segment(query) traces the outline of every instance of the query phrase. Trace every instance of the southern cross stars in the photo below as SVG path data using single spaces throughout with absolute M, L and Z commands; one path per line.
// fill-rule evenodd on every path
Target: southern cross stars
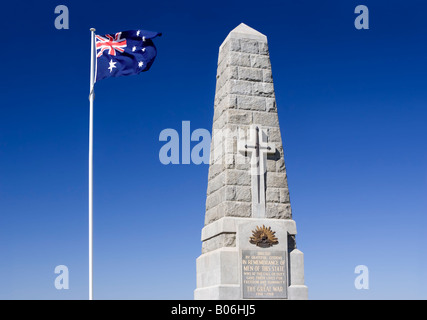
M 135 52 L 137 48 L 135 47 L 137 46 L 133 46 L 132 48 L 132 52 Z M 142 50 L 141 48 L 142 52 L 145 52 L 146 48 L 142 48 Z
M 117 61 L 115 62 L 111 59 L 109 63 L 108 71 L 109 70 L 111 74 L 112 72 L 116 67 L 117 69 L 116 63 L 117 65 Z M 132 46 L 131 51 L 134 52 L 141 50 L 143 52 L 147 51 L 146 50 L 146 48 L 142 48 L 140 49 L 136 46 Z M 138 67 L 141 68 L 143 68 L 144 64 L 143 60 L 138 62 Z M 139 37 L 140 37 L 141 31 L 139 30 L 136 31 L 136 36 Z M 145 36 L 142 36 L 142 41 L 144 42 L 146 41 Z
M 109 67 L 107 68 L 110 70 L 110 74 L 113 70 L 113 68 L 118 68 L 114 65 L 118 62 L 113 62 L 112 58 L 109 63 Z

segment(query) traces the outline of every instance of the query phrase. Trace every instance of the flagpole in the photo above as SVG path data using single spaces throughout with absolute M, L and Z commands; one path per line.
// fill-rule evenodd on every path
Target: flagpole
M 91 28 L 91 59 L 90 82 L 90 93 L 89 97 L 90 105 L 90 114 L 89 137 L 89 202 L 89 300 L 93 300 L 93 111 L 94 89 L 94 78 L 95 58 L 94 51 L 95 33 L 95 29 Z

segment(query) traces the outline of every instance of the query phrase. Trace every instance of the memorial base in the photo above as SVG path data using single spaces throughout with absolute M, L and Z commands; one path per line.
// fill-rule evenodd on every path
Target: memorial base
M 210 245 L 205 247 L 212 249 L 212 243 L 216 243 L 219 247 L 204 253 L 196 261 L 197 277 L 197 288 L 194 293 L 194 299 L 224 300 L 247 299 L 308 299 L 308 290 L 304 283 L 304 270 L 303 253 L 297 249 L 288 246 L 288 239 L 296 235 L 296 228 L 294 220 L 272 219 L 263 219 L 228 217 L 224 217 L 206 226 L 202 231 L 202 241 L 209 241 Z M 227 246 L 220 246 L 224 234 L 228 235 L 228 239 L 235 239 L 234 243 L 229 241 Z

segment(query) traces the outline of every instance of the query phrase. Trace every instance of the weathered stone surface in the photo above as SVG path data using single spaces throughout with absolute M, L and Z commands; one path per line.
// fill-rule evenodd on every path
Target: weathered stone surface
M 252 82 L 240 80 L 230 80 L 228 83 L 229 89 L 229 93 L 233 94 L 244 95 L 251 95 L 252 93 L 252 89 L 253 85 Z
M 276 103 L 275 98 L 266 98 L 266 111 L 269 112 L 277 112 Z
M 250 110 L 261 111 L 265 111 L 266 109 L 266 99 L 262 97 L 252 96 L 248 96 L 241 95 L 237 96 L 237 103 L 238 109 Z
M 225 201 L 225 188 L 222 188 L 207 196 L 206 203 L 206 209 L 208 210 L 213 208 L 217 206 L 224 201 Z
M 291 208 L 289 202 L 288 204 L 274 203 L 269 202 L 268 204 L 267 202 L 266 214 L 266 218 L 283 219 L 291 219 L 292 217 L 291 212 Z
M 267 69 L 268 70 L 263 70 L 263 81 L 267 83 L 273 83 L 273 79 L 271 70 Z
M 270 188 L 266 195 L 266 198 L 267 202 L 278 203 L 280 202 L 280 189 L 278 188 Z
M 273 112 L 268 113 L 264 112 L 254 112 L 253 115 L 253 123 L 259 124 L 260 125 L 264 127 L 279 127 L 279 122 L 278 118 L 277 113 L 271 113 Z
M 267 42 L 260 42 L 259 45 L 259 54 L 263 55 L 267 55 L 269 54 L 269 50 L 268 47 Z
M 270 97 L 274 97 L 274 88 L 272 83 L 269 83 L 262 82 L 258 83 L 254 83 L 251 88 L 253 95 L 259 96 Z
M 287 187 L 286 180 L 286 174 L 281 172 L 267 172 L 267 189 L 272 188 L 278 188 L 282 187 L 285 188 Z
M 286 188 L 282 188 L 278 190 L 280 190 L 280 202 L 283 203 L 289 203 L 290 201 L 289 190 Z
M 250 58 L 250 62 L 249 66 L 253 67 L 251 68 L 255 68 L 270 69 L 271 67 L 270 60 L 268 56 L 256 55 L 251 55 Z
M 276 172 L 276 159 L 268 159 L 267 157 L 267 172 Z
M 209 195 L 223 187 L 225 184 L 225 172 L 222 172 L 210 180 L 210 184 L 209 182 L 208 187 L 207 194 Z
M 213 130 L 209 176 L 206 205 L 207 223 L 224 216 L 250 216 L 247 211 L 247 202 L 251 202 L 252 186 L 252 176 L 248 173 L 251 167 L 250 158 L 238 152 L 236 140 L 249 137 L 235 136 L 239 129 L 248 129 L 252 124 L 268 129 L 268 140 L 277 144 L 277 150 L 276 155 L 269 155 L 266 161 L 266 183 L 265 198 L 266 203 L 282 204 L 289 203 L 289 194 L 286 179 L 286 171 L 276 105 L 271 65 L 268 53 L 267 37 L 243 24 L 230 33 L 220 48 L 218 60 L 217 85 L 215 99 Z M 269 209 L 270 215 L 277 216 L 290 217 L 290 206 L 286 209 Z M 241 205 L 244 209 L 238 210 Z
M 249 125 L 253 123 L 253 115 L 254 114 L 240 110 L 229 109 L 231 110 L 228 110 L 228 122 L 232 124 L 243 125 Z
M 263 70 L 251 68 L 242 67 L 238 67 L 237 72 L 237 77 L 239 80 L 252 81 L 259 82 L 263 81 L 264 77 Z
M 227 185 L 231 185 L 250 186 L 251 184 L 251 175 L 247 172 L 249 171 L 241 170 L 228 170 L 226 174 L 225 182 Z
M 281 138 L 280 129 L 278 128 L 270 128 L 268 129 L 269 137 L 269 141 L 274 142 L 282 143 L 280 142 L 282 142 Z
M 270 249 L 282 251 L 272 256 L 285 257 L 287 270 L 284 274 L 291 274 L 295 277 L 293 282 L 286 283 L 287 292 L 276 297 L 292 299 L 307 298 L 307 288 L 304 284 L 302 252 L 296 251 L 295 239 L 296 229 L 292 215 L 283 149 L 275 96 L 269 51 L 266 36 L 242 23 L 230 32 L 220 47 L 218 59 L 217 80 L 215 94 L 210 161 L 206 202 L 205 225 L 202 231 L 202 254 L 197 260 L 197 288 L 195 292 L 195 299 L 242 299 L 242 250 L 270 250 L 257 248 L 249 240 L 253 230 L 258 226 L 266 225 L 272 227 L 279 238 L 279 245 Z M 264 158 L 257 158 L 265 171 L 258 175 L 261 169 L 253 170 L 253 158 L 247 144 L 254 143 L 253 136 L 258 137 L 258 144 L 264 146 Z M 292 249 L 293 255 L 288 254 Z
M 236 196 L 235 200 L 240 201 L 252 202 L 251 201 L 252 197 L 251 196 L 251 188 L 246 186 L 236 186 Z
M 259 53 L 259 48 L 258 41 L 249 39 L 241 39 L 240 42 L 240 50 L 243 52 L 257 54 Z
M 219 248 L 226 247 L 235 247 L 236 245 L 236 233 L 221 233 L 221 234 L 206 240 L 202 242 L 202 253 L 211 252 L 209 251 L 215 250 Z
M 229 52 L 228 60 L 227 60 L 229 65 L 231 66 L 250 67 L 251 67 L 251 58 L 250 54 L 237 52 Z

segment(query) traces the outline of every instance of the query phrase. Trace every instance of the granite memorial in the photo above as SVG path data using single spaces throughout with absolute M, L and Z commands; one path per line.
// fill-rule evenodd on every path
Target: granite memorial
M 308 290 L 304 283 L 304 268 L 303 253 L 296 248 L 296 225 L 292 216 L 281 135 L 279 123 L 267 40 L 266 36 L 242 23 L 229 33 L 219 49 L 216 89 L 214 105 L 214 113 L 205 218 L 205 225 L 202 231 L 202 253 L 196 260 L 197 278 L 197 287 L 194 293 L 194 299 L 308 299 Z

